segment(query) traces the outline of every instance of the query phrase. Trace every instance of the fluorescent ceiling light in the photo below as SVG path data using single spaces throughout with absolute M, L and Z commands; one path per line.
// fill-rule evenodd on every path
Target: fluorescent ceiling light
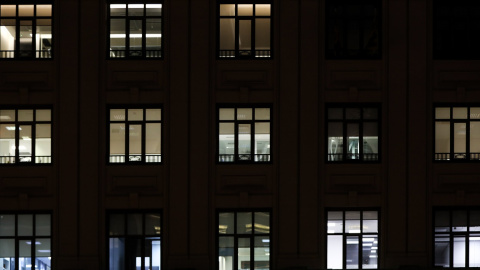
M 12 118 L 10 116 L 6 115 L 2 115 L 1 117 L 0 115 L 0 120 L 9 120 Z
M 111 3 L 110 8 L 126 8 L 126 4 L 112 4 Z
M 110 34 L 110 38 L 126 38 L 126 34 Z M 149 38 L 161 38 L 162 36 L 162 34 L 146 34 L 146 37 Z M 129 37 L 132 38 L 141 38 L 142 36 L 142 34 L 129 34 Z
M 142 8 L 145 6 L 142 4 L 130 4 L 129 3 L 128 8 Z
M 162 8 L 162 4 L 146 4 L 146 8 Z

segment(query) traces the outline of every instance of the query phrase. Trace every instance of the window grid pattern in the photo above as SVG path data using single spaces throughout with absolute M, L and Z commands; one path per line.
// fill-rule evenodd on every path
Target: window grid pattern
M 161 137 L 162 131 L 162 113 L 161 108 L 155 107 L 147 108 L 111 108 L 109 112 L 109 155 L 108 162 L 112 164 L 115 163 L 139 164 L 162 163 L 161 151 L 162 145 Z
M 327 162 L 376 162 L 380 160 L 380 143 L 379 145 L 380 130 L 379 126 L 380 120 L 380 110 L 379 106 L 337 106 L 331 105 L 327 107 Z
M 52 58 L 52 47 L 53 41 L 52 36 L 52 6 L 51 1 L 35 1 L 29 4 L 12 4 L 5 2 L 0 5 L 0 59 L 41 59 Z
M 465 268 L 480 267 L 480 209 L 439 209 L 434 211 L 434 267 L 455 268 Z
M 327 269 L 377 269 L 379 264 L 379 246 L 378 211 L 370 210 L 353 210 L 351 211 L 336 210 L 332 211 L 327 211 Z
M 15 164 L 19 165 L 36 164 L 49 164 L 52 162 L 51 157 L 51 136 L 52 132 L 51 109 L 45 109 L 0 109 L 0 164 Z
M 327 29 L 326 38 L 326 59 L 376 59 L 381 58 L 381 2 L 377 0 L 366 0 L 361 1 L 355 0 L 330 0 L 326 2 L 326 25 Z
M 162 1 L 154 1 L 156 2 L 132 3 L 110 3 L 108 7 L 109 26 L 108 53 L 109 58 L 162 58 L 162 27 L 163 23 L 162 6 Z
M 158 211 L 130 212 L 116 212 L 108 213 L 107 229 L 108 233 L 109 260 L 108 262 L 110 270 L 129 269 L 141 269 L 160 270 L 162 263 L 162 242 L 162 231 L 161 227 L 162 221 L 162 214 Z
M 435 152 L 434 159 L 438 161 L 480 161 L 480 106 L 475 107 L 465 106 L 466 107 L 456 106 L 451 107 L 443 106 L 435 107 Z
M 218 162 L 223 163 L 266 163 L 271 162 L 271 116 L 270 118 L 271 109 L 265 106 L 251 107 L 222 107 L 218 108 Z
M 271 222 L 270 217 L 270 212 L 266 211 L 257 211 L 253 212 L 249 211 L 223 211 L 218 213 L 218 224 L 217 245 L 218 259 L 217 270 L 262 269 L 266 270 L 270 269 L 270 261 L 271 233 L 270 226 Z
M 270 58 L 272 55 L 271 45 L 272 31 L 271 1 L 256 1 L 253 3 L 250 1 L 219 1 L 218 8 L 219 19 L 218 24 L 218 36 L 219 43 L 218 58 L 225 58 L 250 59 L 259 59 Z
M 52 246 L 51 214 L 10 214 L 4 213 L 0 215 L 0 259 L 5 270 L 26 269 L 36 269 L 51 270 L 51 265 Z

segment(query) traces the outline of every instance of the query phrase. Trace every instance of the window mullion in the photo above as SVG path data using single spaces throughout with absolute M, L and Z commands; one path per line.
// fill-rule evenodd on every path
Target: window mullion
M 125 157 L 125 162 L 128 163 L 130 162 L 129 158 L 130 154 L 130 134 L 129 129 L 130 131 L 130 126 L 129 122 L 125 122 Z M 128 114 L 128 109 L 127 112 Z
M 34 117 L 34 123 L 32 123 L 31 132 L 31 163 L 35 164 L 36 162 L 36 122 Z M 35 114 L 34 112 L 34 116 L 35 118 Z

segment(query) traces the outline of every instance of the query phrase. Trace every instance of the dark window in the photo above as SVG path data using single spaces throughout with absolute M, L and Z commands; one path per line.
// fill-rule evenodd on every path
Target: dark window
M 381 5 L 379 0 L 326 0 L 326 59 L 381 59 Z
M 217 243 L 218 261 L 217 270 L 261 269 L 266 270 L 270 269 L 270 245 L 271 247 L 270 213 L 266 211 L 223 211 L 218 213 L 218 226 Z
M 129 269 L 141 269 L 160 270 L 162 265 L 161 260 L 162 233 L 161 231 L 162 217 L 160 212 L 156 211 L 147 211 L 143 212 L 113 212 L 108 214 L 107 228 L 108 232 L 109 260 L 108 262 L 110 270 Z
M 26 269 L 32 269 L 51 270 L 52 245 L 51 214 L 5 214 L 0 214 L 0 255 L 1 265 L 5 270 Z
M 267 58 L 271 57 L 272 24 L 271 18 L 272 8 L 271 1 L 235 1 L 219 1 L 218 8 L 219 19 L 218 20 L 218 57 L 223 58 L 245 58 L 249 59 L 258 58 Z
M 480 46 L 480 18 L 478 15 L 480 12 L 480 1 L 462 0 L 451 1 L 439 0 L 433 1 L 433 55 L 434 59 L 480 59 L 480 52 L 478 49 Z
M 27 59 L 52 58 L 52 1 L 33 1 L 27 4 L 15 4 L 11 1 L 2 1 L 0 8 L 0 58 Z
M 128 4 L 111 1 L 108 7 L 109 24 L 108 55 L 109 58 L 162 58 L 162 1 L 153 1 L 133 2 Z
M 442 210 L 434 210 L 434 263 L 435 267 L 454 268 L 460 267 L 465 268 L 480 267 L 480 209 L 454 209 Z
M 237 163 L 258 163 L 271 161 L 271 126 L 270 113 L 271 109 L 268 107 L 222 107 L 218 108 L 218 162 Z
M 366 210 L 349 210 L 345 211 L 341 210 L 327 211 L 327 269 L 377 269 L 379 260 L 379 224 L 378 211 Z
M 51 153 L 52 149 L 51 142 L 52 127 L 51 114 L 51 109 L 0 109 L 0 164 L 34 164 L 51 163 Z
M 379 136 L 380 110 L 378 106 L 328 106 L 327 109 L 327 161 L 334 162 L 370 162 L 379 160 Z
M 480 160 L 480 107 L 457 107 L 435 107 L 435 160 L 466 161 Z
M 110 108 L 109 111 L 109 163 L 128 163 L 132 164 L 153 163 L 161 163 L 161 136 L 162 130 L 161 113 L 161 109 L 157 107 L 149 107 L 147 108 Z

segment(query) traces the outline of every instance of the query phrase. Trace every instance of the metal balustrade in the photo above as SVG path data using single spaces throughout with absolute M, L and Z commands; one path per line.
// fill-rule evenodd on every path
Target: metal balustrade
M 143 51 L 141 50 L 129 50 L 131 51 L 123 50 L 110 50 L 110 58 L 124 58 L 127 56 L 127 52 L 129 57 L 136 58 L 144 58 L 142 57 L 149 58 L 161 58 L 162 56 L 162 51 L 160 50 L 145 50 L 145 56 L 143 55 Z
M 464 153 L 435 153 L 435 160 L 440 160 L 438 161 L 445 160 L 443 161 L 450 160 L 480 160 L 480 153 L 468 153 L 470 154 Z
M 219 50 L 219 57 L 222 58 L 232 58 L 237 57 L 237 54 L 235 50 Z M 271 50 L 255 50 L 255 58 L 267 58 L 271 57 Z M 252 50 L 239 50 L 238 53 L 238 57 L 251 57 L 253 52 Z
M 51 50 L 37 50 L 33 51 L 29 50 L 17 50 L 19 51 L 11 50 L 0 50 L 0 58 L 20 58 L 18 59 L 27 58 L 45 59 L 52 58 Z
M 19 163 L 32 163 L 32 157 L 30 156 L 22 156 L 18 157 L 18 161 L 15 156 L 0 156 L 0 164 L 14 164 L 18 162 Z M 47 164 L 51 163 L 51 156 L 37 156 L 34 158 L 35 164 Z
M 347 153 L 346 156 L 346 160 L 351 161 L 349 160 L 368 161 L 378 161 L 379 156 L 378 153 L 366 153 L 362 154 L 363 160 L 360 160 L 360 154 L 358 153 Z M 339 162 L 344 161 L 344 155 L 341 153 L 330 153 L 326 156 L 328 161 Z
M 126 159 L 125 155 L 110 155 L 109 158 L 109 163 L 125 163 Z M 160 163 L 161 161 L 161 155 L 145 155 L 145 163 Z M 129 155 L 128 158 L 129 162 L 141 162 L 142 160 L 142 155 Z
M 251 161 L 253 155 L 253 161 L 261 163 L 262 162 L 270 162 L 271 158 L 271 154 L 253 154 L 255 155 L 247 154 L 239 154 L 237 158 L 237 161 Z M 231 154 L 220 154 L 218 160 L 220 162 L 235 162 L 235 155 Z

